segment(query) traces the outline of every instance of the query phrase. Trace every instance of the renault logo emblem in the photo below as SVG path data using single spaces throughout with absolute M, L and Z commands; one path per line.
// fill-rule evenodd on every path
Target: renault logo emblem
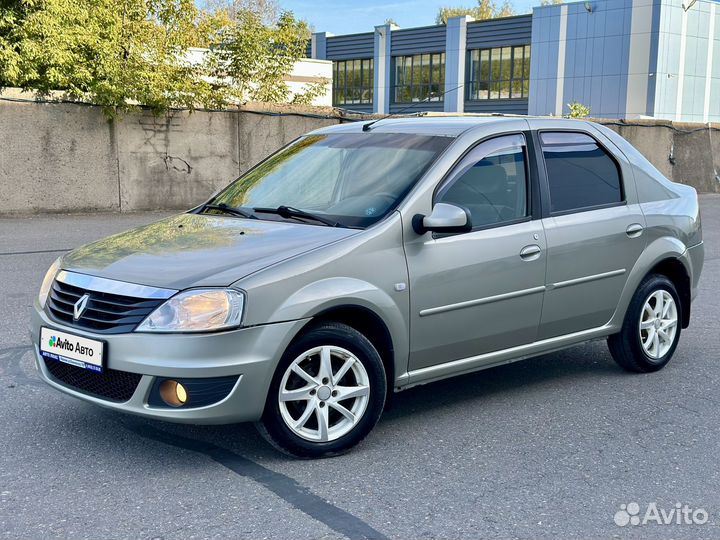
M 91 295 L 88 294 L 84 294 L 74 305 L 74 320 L 78 320 L 84 312 L 87 306 L 88 301 Z

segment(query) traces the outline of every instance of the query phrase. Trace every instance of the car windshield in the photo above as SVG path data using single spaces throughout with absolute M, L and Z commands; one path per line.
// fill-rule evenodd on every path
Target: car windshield
M 289 215 L 286 211 L 273 214 L 262 211 L 284 207 L 311 213 L 346 227 L 367 227 L 380 220 L 395 208 L 439 154 L 453 140 L 448 137 L 424 136 L 407 134 L 363 133 L 306 135 L 264 161 L 231 184 L 211 201 L 216 212 L 220 212 L 219 207 L 247 210 L 262 219 L 295 219 L 316 225 L 322 222 L 309 220 L 298 212 Z

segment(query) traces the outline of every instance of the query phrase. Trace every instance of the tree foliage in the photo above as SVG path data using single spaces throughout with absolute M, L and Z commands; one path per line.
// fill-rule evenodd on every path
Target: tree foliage
M 304 55 L 310 34 L 305 22 L 296 20 L 290 11 L 281 13 L 276 24 L 272 26 L 265 25 L 261 14 L 253 10 L 245 10 L 237 13 L 234 24 L 223 29 L 219 36 L 219 42 L 212 49 L 208 59 L 212 75 L 235 99 L 268 102 L 287 102 L 291 91 L 283 79 L 292 69 L 296 61 Z
M 193 0 L 0 0 L 0 86 L 15 86 L 34 91 L 42 98 L 60 90 L 65 99 L 89 101 L 101 105 L 110 117 L 142 104 L 159 113 L 175 107 L 192 109 L 198 107 L 220 108 L 232 102 L 251 100 L 270 101 L 288 101 L 290 93 L 284 79 L 304 54 L 309 32 L 305 23 L 297 21 L 291 13 L 281 13 L 274 24 L 266 24 L 266 13 L 248 9 L 236 10 L 234 18 L 226 9 L 200 10 Z M 201 62 L 190 61 L 187 52 L 190 47 L 209 47 Z M 312 97 L 320 91 L 311 85 L 306 95 Z
M 478 0 L 477 6 L 471 7 L 441 7 L 436 17 L 436 24 L 447 24 L 448 19 L 452 17 L 467 15 L 471 16 L 476 20 L 485 20 L 494 18 L 511 16 L 515 14 L 514 10 L 511 4 L 506 0 L 501 4 L 497 4 L 491 0 Z
M 277 0 L 207 0 L 206 5 L 210 12 L 226 12 L 231 18 L 235 18 L 240 13 L 246 11 L 251 11 L 260 17 L 263 23 L 268 26 L 272 26 L 277 22 L 282 11 Z
M 567 104 L 569 112 L 566 116 L 570 118 L 584 118 L 590 115 L 591 111 L 590 107 L 576 101 Z

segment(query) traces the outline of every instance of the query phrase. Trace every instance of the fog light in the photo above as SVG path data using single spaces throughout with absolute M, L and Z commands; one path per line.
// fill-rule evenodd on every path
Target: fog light
M 160 395 L 163 401 L 168 405 L 174 407 L 179 407 L 184 405 L 187 401 L 188 396 L 185 387 L 180 383 L 174 380 L 165 380 L 160 384 L 159 389 Z

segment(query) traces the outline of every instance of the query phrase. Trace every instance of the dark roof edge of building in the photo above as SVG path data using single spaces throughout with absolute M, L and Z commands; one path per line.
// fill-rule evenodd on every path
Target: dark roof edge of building
M 532 11 L 531 13 L 519 14 L 501 17 L 469 21 L 468 24 L 473 24 L 486 23 L 498 21 L 504 21 L 513 19 L 528 18 L 532 18 Z M 410 30 L 417 30 L 428 29 L 447 26 L 446 24 L 432 24 L 434 25 L 415 26 L 404 28 L 401 27 L 393 31 L 396 32 Z M 374 31 L 359 32 L 344 34 L 331 35 L 327 36 L 327 39 L 350 37 L 359 36 L 371 35 L 375 32 Z

